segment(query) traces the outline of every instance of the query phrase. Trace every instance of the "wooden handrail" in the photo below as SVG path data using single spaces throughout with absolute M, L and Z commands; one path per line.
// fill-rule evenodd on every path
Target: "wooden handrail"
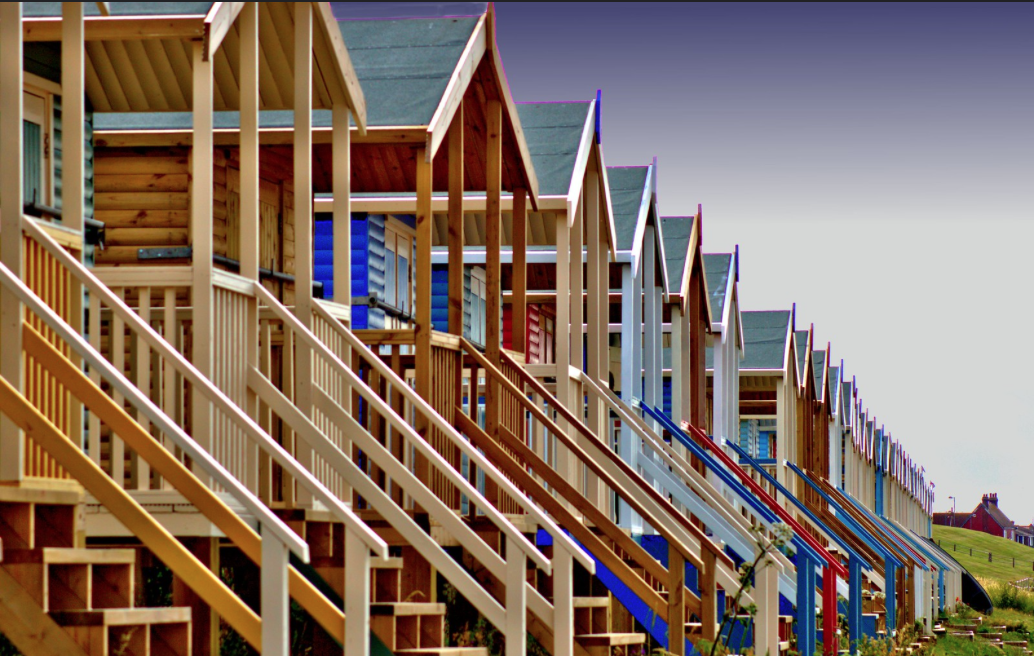
M 92 382 L 89 377 L 26 322 L 23 326 L 23 346 L 26 352 L 58 379 L 80 401 L 156 471 L 226 535 L 248 558 L 261 567 L 261 537 L 234 511 L 156 439 L 129 415 L 127 411 Z M 291 565 L 289 573 L 291 595 L 332 637 L 344 642 L 344 613 L 332 603 Z
M 90 271 L 66 251 L 29 217 L 23 217 L 23 231 L 37 241 L 93 294 L 110 307 L 125 324 L 138 333 L 150 347 L 169 363 L 196 390 L 202 393 L 245 434 L 289 474 L 325 505 L 334 516 L 363 538 L 363 542 L 381 559 L 388 559 L 387 545 L 347 507 L 251 418 L 134 312 Z M 235 497 L 288 545 L 308 551 L 303 542 L 298 544 L 296 535 L 263 504 L 173 423 L 147 398 L 143 397 L 138 407 L 175 440 L 181 449 L 198 451 L 198 457 L 193 459 L 204 467 L 206 472 L 229 489 L 236 490 Z M 100 370 L 111 369 L 111 365 L 102 357 L 94 357 L 93 349 L 78 334 L 73 332 L 15 276 L 0 263 L 0 270 L 5 271 L 4 284 L 14 283 L 13 291 L 29 306 L 47 321 L 78 354 Z M 128 386 L 118 391 L 129 398 L 139 391 L 120 372 L 112 370 L 111 383 Z
M 459 434 L 454 427 L 446 421 L 395 372 L 377 357 L 371 357 L 372 353 L 355 335 L 327 312 L 318 302 L 312 305 L 317 314 L 331 325 L 333 330 L 340 336 L 406 400 L 422 413 L 433 426 L 439 430 L 493 481 L 505 492 L 584 567 L 591 573 L 595 572 L 595 562 L 541 510 L 534 504 Z M 372 394 L 369 400 L 378 413 L 400 423 L 398 427 L 432 463 L 441 460 L 444 473 L 451 482 L 475 500 L 492 522 L 526 551 L 531 559 L 548 573 L 551 567 L 548 560 L 493 506 L 489 505 L 480 492 L 441 458 L 440 454 L 376 394 Z M 315 336 L 291 314 L 278 311 L 278 316 L 303 336 L 309 345 L 331 362 L 353 383 L 365 388 L 365 383 Z M 278 301 L 258 284 L 255 291 L 268 304 L 279 305 Z
M 582 435 L 587 438 L 594 451 L 611 463 L 634 485 L 658 505 L 665 517 L 673 517 L 677 524 L 700 542 L 706 550 L 714 554 L 716 559 L 731 570 L 735 570 L 735 565 L 719 546 L 715 544 L 685 516 L 672 506 L 669 500 L 639 476 L 616 452 L 608 448 L 601 448 L 601 441 L 570 410 L 555 400 L 542 383 L 530 375 L 503 351 L 500 359 L 519 372 L 523 380 L 532 390 L 546 399 L 557 412 Z M 506 380 L 502 373 L 496 369 L 492 376 Z M 695 555 L 683 553 L 696 566 Z M 475 359 L 486 359 L 478 353 Z M 659 526 L 651 521 L 654 528 L 660 530 Z M 521 398 L 527 401 L 526 395 L 520 394 Z M 643 515 L 639 509 L 634 510 Z
M 676 547 L 686 560 L 699 569 L 703 569 L 703 561 L 667 528 L 666 524 L 660 520 L 614 478 L 609 471 L 602 467 L 599 462 L 588 454 L 539 408 L 511 381 L 465 339 L 461 341 L 466 352 L 473 358 L 475 362 L 517 399 L 533 417 L 545 426 L 551 434 L 585 464 L 607 485 L 613 489 L 663 537 Z M 568 411 L 559 404 L 552 404 L 568 422 L 579 427 L 579 431 L 594 445 L 598 445 L 598 439 Z M 613 455 L 623 467 L 618 470 L 627 476 L 635 476 L 620 457 L 606 449 L 596 449 L 599 453 Z M 552 395 L 544 387 L 532 388 L 546 399 L 551 399 Z M 509 360 L 511 364 L 520 374 L 526 383 L 529 377 L 523 369 Z M 732 568 L 731 559 L 723 555 Z M 671 506 L 671 513 L 679 512 Z M 503 358 L 509 358 L 504 353 Z M 670 502 L 664 501 L 670 506 Z
M 545 488 L 522 466 L 468 416 L 459 411 L 456 416 L 458 427 L 504 471 L 527 490 L 533 499 L 557 518 L 561 526 L 569 531 L 581 542 L 613 573 L 655 612 L 662 616 L 667 614 L 667 603 L 656 590 L 634 572 L 626 562 L 615 554 L 601 539 Z M 546 464 L 525 444 L 504 427 L 498 428 L 505 445 L 512 450 L 567 501 L 572 503 L 608 538 L 614 540 L 618 547 L 628 552 L 648 574 L 659 581 L 668 582 L 668 570 L 575 490 L 571 484 Z M 685 592 L 694 601 L 695 607 L 691 606 L 693 612 L 699 612 L 700 599 L 690 591 Z
M 56 460 L 64 470 L 77 480 L 151 551 L 182 580 L 187 581 L 198 596 L 214 609 L 255 649 L 261 651 L 261 631 L 262 619 L 231 591 L 216 574 L 206 567 L 114 481 L 76 445 L 4 378 L 0 378 L 0 406 L 4 414 Z
M 462 452 L 476 465 L 486 472 L 486 476 L 513 499 L 560 545 L 568 551 L 576 561 L 591 573 L 595 573 L 595 563 L 571 538 L 558 528 L 554 522 L 534 504 L 529 502 L 523 493 L 504 476 L 500 476 L 493 466 L 457 432 L 455 427 L 451 425 L 402 379 L 361 341 L 356 334 L 338 321 L 319 303 L 314 303 L 315 312 L 374 369 L 391 383 L 393 389 L 398 391 L 402 397 L 416 408 Z M 459 338 L 455 338 L 457 352 L 463 347 Z M 489 505 L 485 514 L 496 511 Z

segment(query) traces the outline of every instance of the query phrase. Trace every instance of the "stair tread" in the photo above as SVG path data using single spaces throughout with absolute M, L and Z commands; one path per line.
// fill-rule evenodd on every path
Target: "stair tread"
M 575 638 L 582 646 L 613 646 L 645 644 L 645 634 L 641 633 L 602 633 L 600 634 L 588 634 L 576 635 Z
M 399 557 L 391 557 L 386 560 L 372 559 L 370 561 L 370 569 L 403 569 L 404 565 L 403 558 Z
M 101 565 L 134 564 L 136 559 L 135 549 L 100 548 L 100 549 L 47 547 L 38 549 L 7 549 L 4 555 L 5 562 L 10 564 L 31 563 L 63 565 L 85 565 L 94 564 Z
M 407 656 L 488 656 L 488 647 L 423 647 L 419 649 L 395 649 L 394 654 L 404 654 Z
M 425 615 L 444 615 L 446 611 L 445 603 L 417 602 L 375 602 L 370 604 L 370 614 L 373 616 L 402 616 Z
M 168 624 L 189 622 L 191 618 L 191 612 L 189 607 L 158 607 L 156 608 L 131 608 L 53 611 L 48 614 L 56 623 L 62 626 L 116 626 L 154 624 Z
M 609 606 L 610 602 L 609 597 L 603 596 L 599 597 L 573 597 L 573 608 L 605 608 Z

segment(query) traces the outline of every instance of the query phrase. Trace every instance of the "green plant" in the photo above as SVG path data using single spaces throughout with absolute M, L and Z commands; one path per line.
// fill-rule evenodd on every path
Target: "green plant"
M 758 607 L 752 603 L 745 607 L 741 606 L 741 599 L 753 586 L 755 575 L 773 563 L 767 557 L 770 552 L 786 547 L 792 539 L 792 530 L 786 524 L 778 523 L 772 526 L 772 538 L 767 537 L 765 527 L 759 525 L 751 528 L 755 536 L 756 555 L 753 561 L 744 561 L 739 568 L 739 586 L 732 598 L 731 609 L 724 612 L 715 642 L 710 644 L 708 652 L 709 656 L 715 656 L 721 647 L 721 654 L 729 653 L 725 631 L 726 627 L 730 627 L 736 622 L 740 622 L 746 628 L 756 615 Z M 747 612 L 747 617 L 742 617 L 737 613 L 741 607 Z
M 21 652 L 10 641 L 6 636 L 0 633 L 0 656 L 22 656 Z

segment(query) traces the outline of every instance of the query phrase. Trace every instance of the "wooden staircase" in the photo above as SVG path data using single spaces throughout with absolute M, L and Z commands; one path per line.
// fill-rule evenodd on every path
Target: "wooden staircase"
M 116 653 L 125 656 L 191 656 L 191 616 L 189 608 L 145 608 L 135 605 L 140 595 L 135 583 L 135 549 L 85 549 L 81 492 L 42 488 L 0 486 L 0 538 L 4 547 L 0 559 L 0 629 L 23 654 L 39 654 L 105 656 Z

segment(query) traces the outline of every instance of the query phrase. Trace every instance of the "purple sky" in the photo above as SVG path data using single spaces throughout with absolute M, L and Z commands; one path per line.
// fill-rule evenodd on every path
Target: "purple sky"
M 644 164 L 659 157 L 659 196 L 662 214 L 686 214 L 703 202 L 705 249 L 718 252 L 741 244 L 743 308 L 776 309 L 798 303 L 798 326 L 816 325 L 816 343 L 831 342 L 833 360 L 843 359 L 872 412 L 927 470 L 937 487 L 937 510 L 950 508 L 949 495 L 959 496 L 959 508 L 972 509 L 983 492 L 999 491 L 1001 507 L 1015 520 L 1027 524 L 1034 516 L 1028 470 L 1034 462 L 1034 339 L 1030 334 L 1034 209 L 1034 4 L 531 4 L 497 3 L 500 49 L 514 97 L 519 101 L 586 99 L 603 89 L 603 142 L 608 164 Z

